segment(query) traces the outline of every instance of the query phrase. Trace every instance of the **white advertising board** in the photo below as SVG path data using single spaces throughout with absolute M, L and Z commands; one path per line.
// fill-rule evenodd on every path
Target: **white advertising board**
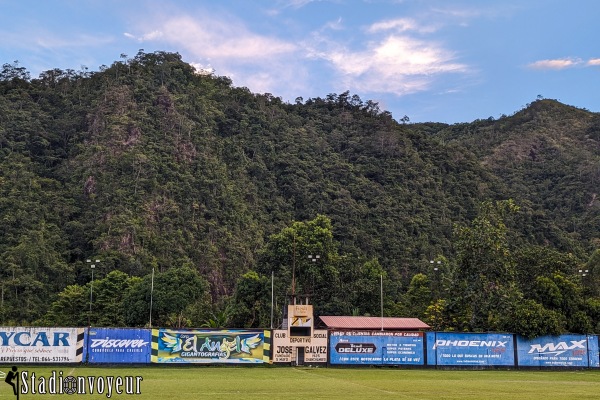
M 83 328 L 52 328 L 30 327 L 0 327 L 0 363 L 73 363 L 82 361 L 84 330 Z
M 293 355 L 296 353 L 294 348 L 304 347 L 304 363 L 326 363 L 327 359 L 328 345 L 327 330 L 314 330 L 312 337 L 289 337 L 287 330 L 274 330 L 273 341 L 273 363 L 291 363 Z

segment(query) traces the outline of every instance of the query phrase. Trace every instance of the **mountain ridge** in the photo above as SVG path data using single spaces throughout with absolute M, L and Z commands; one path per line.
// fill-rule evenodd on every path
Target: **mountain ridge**
M 200 75 L 176 53 L 142 53 L 94 73 L 52 70 L 33 80 L 20 73 L 4 73 L 0 83 L 0 191 L 3 197 L 0 214 L 6 223 L 0 231 L 1 277 L 22 298 L 36 304 L 27 320 L 43 313 L 51 299 L 68 284 L 90 281 L 84 260 L 92 254 L 102 255 L 101 274 L 118 269 L 136 277 L 148 274 L 152 268 L 163 270 L 187 264 L 207 279 L 214 302 L 233 294 L 240 276 L 257 268 L 258 255 L 271 236 L 295 221 L 307 221 L 322 213 L 329 217 L 341 252 L 379 261 L 385 270 L 405 286 L 426 261 L 442 254 L 450 258 L 454 255 L 454 227 L 475 219 L 481 201 L 514 198 L 523 210 L 516 225 L 517 243 L 548 246 L 585 260 L 600 242 L 600 207 L 595 186 L 600 178 L 598 138 L 600 134 L 600 115 L 540 98 L 512 116 L 463 124 L 399 123 L 375 103 L 346 92 L 289 104 L 270 94 L 253 94 L 246 88 L 236 88 L 227 77 Z M 41 232 L 47 240 L 33 240 Z M 35 294 L 34 283 L 44 289 Z

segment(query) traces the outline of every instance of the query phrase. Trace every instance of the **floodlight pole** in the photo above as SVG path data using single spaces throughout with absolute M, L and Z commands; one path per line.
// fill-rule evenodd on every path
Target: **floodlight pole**
M 429 264 L 433 267 L 434 279 L 433 279 L 435 287 L 435 291 L 434 295 L 436 296 L 436 300 L 438 300 L 439 294 L 440 289 L 439 291 L 440 282 L 439 275 L 441 272 L 440 268 L 443 261 L 439 260 L 435 261 L 430 259 Z
M 270 328 L 273 329 L 273 325 L 274 307 L 274 271 L 272 271 L 271 282 L 271 319 Z
M 93 301 L 93 292 L 94 274 L 94 270 L 96 266 L 97 265 L 93 264 L 91 259 L 86 260 L 86 262 L 92 265 L 90 265 L 92 276 L 91 274 L 90 295 L 89 307 L 88 322 L 88 326 L 91 326 L 92 303 Z M 99 260 L 95 260 L 95 263 L 100 263 L 101 261 Z
M 90 266 L 92 273 L 90 287 L 90 299 L 88 319 L 87 346 L 88 351 L 86 353 L 86 364 L 89 360 L 89 347 L 90 349 L 89 343 L 90 339 L 91 321 L 92 308 L 93 294 L 94 271 L 97 263 L 98 265 L 101 261 L 97 258 L 93 264 L 91 259 L 87 259 L 86 261 Z
M 384 329 L 384 325 L 383 306 L 383 274 L 381 274 L 380 277 L 380 298 L 381 318 L 381 331 L 385 330 Z
M 292 268 L 292 286 L 291 290 L 292 300 L 293 304 L 296 304 L 295 283 L 295 274 L 296 244 L 296 237 L 294 232 L 293 241 L 293 247 Z
M 152 318 L 153 298 L 153 294 L 154 270 L 154 266 L 152 270 L 151 280 L 151 284 L 150 303 L 149 322 L 149 327 L 152 328 Z

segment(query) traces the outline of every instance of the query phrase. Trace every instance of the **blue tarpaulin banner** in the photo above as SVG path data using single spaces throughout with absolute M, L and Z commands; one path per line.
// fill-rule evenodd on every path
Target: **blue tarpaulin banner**
M 436 338 L 437 332 L 427 332 L 425 333 L 426 345 L 427 365 L 437 365 L 436 352 L 435 346 L 434 346 Z
M 383 365 L 424 365 L 424 359 L 423 332 L 368 331 L 330 331 L 330 364 Z
M 483 366 L 515 366 L 514 353 L 513 334 L 483 333 L 457 333 L 437 332 L 433 341 L 428 335 L 428 365 Z
M 150 363 L 151 345 L 151 329 L 145 329 L 98 328 L 91 328 L 84 333 L 86 333 L 83 360 L 87 360 L 90 363 Z
M 588 351 L 589 367 L 594 368 L 600 368 L 600 356 L 599 352 L 600 348 L 599 337 L 597 336 L 588 336 Z
M 550 336 L 544 336 L 531 339 L 527 339 L 518 335 L 517 341 L 518 355 L 518 366 L 555 367 L 588 367 L 590 362 L 588 351 L 588 341 L 590 337 L 596 348 L 596 355 L 598 354 L 597 347 L 597 339 L 592 336 L 569 334 L 570 335 Z

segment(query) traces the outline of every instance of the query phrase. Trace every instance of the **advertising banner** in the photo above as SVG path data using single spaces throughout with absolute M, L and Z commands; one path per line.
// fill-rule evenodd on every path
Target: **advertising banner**
M 518 355 L 518 366 L 555 367 L 589 367 L 588 348 L 588 339 L 594 342 L 593 336 L 588 337 L 584 335 L 568 334 L 570 335 L 550 336 L 544 336 L 532 339 L 527 339 L 520 336 L 517 339 Z
M 372 331 L 330 331 L 330 364 L 385 365 L 424 365 L 423 332 Z
M 273 340 L 273 363 L 291 363 L 294 352 L 292 348 L 299 347 L 304 347 L 304 362 L 309 364 L 316 363 L 327 363 L 327 353 L 328 343 L 326 330 L 314 330 L 312 337 L 289 337 L 287 330 L 275 330 Z
M 594 368 L 600 368 L 600 340 L 598 336 L 588 336 L 588 351 L 589 367 Z
M 261 330 L 208 330 L 186 329 L 161 329 L 152 329 L 152 340 L 151 363 L 158 363 L 247 363 L 264 363 L 265 335 L 270 332 Z
M 474 366 L 515 366 L 514 353 L 513 334 L 477 333 L 457 333 L 437 332 L 434 341 L 428 341 L 428 348 L 432 349 L 435 353 L 428 352 L 428 364 L 432 363 L 429 356 L 434 355 L 437 365 Z
M 46 328 L 24 327 L 0 327 L 0 363 L 74 363 L 82 361 L 83 344 L 84 334 L 82 328 Z
M 90 328 L 88 332 L 86 328 L 85 343 L 83 357 L 84 360 L 90 363 L 150 363 L 151 341 L 151 329 Z
M 437 365 L 437 361 L 436 352 L 435 346 L 431 344 L 435 344 L 436 336 L 437 332 L 425 332 L 426 345 L 427 365 Z

